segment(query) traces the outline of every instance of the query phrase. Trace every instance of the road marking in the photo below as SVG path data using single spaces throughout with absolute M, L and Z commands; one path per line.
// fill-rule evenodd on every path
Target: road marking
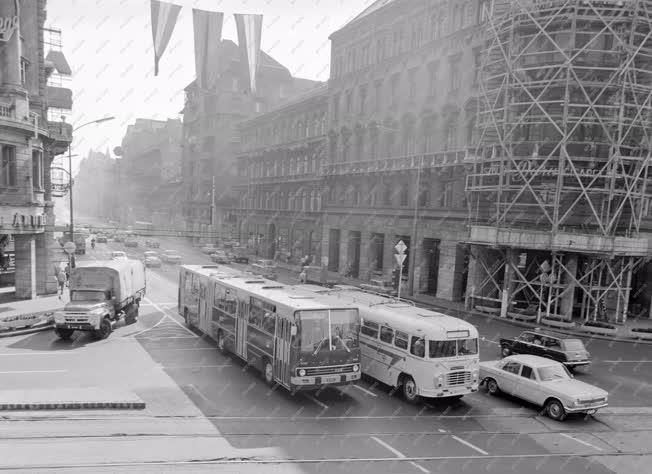
M 385 448 L 391 452 L 399 458 L 404 459 L 407 457 L 404 454 L 397 450 L 387 443 L 378 438 L 374 436 L 371 436 L 372 439 Z M 429 473 L 430 471 L 416 463 L 410 460 L 410 464 L 417 468 L 422 472 Z
M 214 351 L 218 350 L 214 347 L 210 347 L 188 348 L 169 348 L 162 347 L 158 348 L 150 348 L 147 350 L 152 351 L 197 351 L 206 350 Z
M 374 393 L 358 385 L 355 384 L 352 386 L 363 392 L 373 397 L 377 397 L 378 396 Z
M 134 337 L 149 331 L 157 327 L 161 324 L 166 320 L 169 320 L 190 334 L 194 338 L 199 338 L 196 334 L 184 326 L 180 323 L 172 316 L 165 310 L 158 305 L 147 298 L 143 299 L 147 304 L 151 304 L 156 310 L 163 314 L 163 316 L 155 325 L 151 327 L 135 333 L 128 337 Z
M 304 394 L 304 398 L 305 397 L 309 399 L 321 407 L 326 410 L 326 409 L 330 408 L 328 406 L 311 395 L 307 394 Z
M 652 360 L 607 360 L 599 361 L 599 360 L 595 362 L 615 363 L 648 363 L 652 362 Z
M 499 345 L 499 342 L 494 341 L 489 339 L 486 339 L 484 336 L 480 338 L 481 340 L 481 341 L 497 345 Z
M 452 434 L 452 438 L 461 443 L 467 446 L 484 455 L 489 455 L 489 453 L 482 449 L 465 440 L 462 439 Z
M 231 364 L 223 364 L 221 365 L 207 365 L 185 366 L 173 366 L 159 365 L 158 367 L 162 369 L 196 369 L 215 368 L 219 368 L 232 367 L 235 365 Z
M 598 451 L 602 451 L 602 449 L 601 448 L 577 438 L 565 433 L 560 433 L 560 435 L 577 442 L 588 447 L 594 448 Z
M 23 374 L 42 373 L 61 373 L 68 372 L 68 370 L 66 369 L 60 369 L 58 370 L 42 370 L 20 371 L 0 371 L 0 374 Z
M 34 356 L 49 355 L 47 356 L 54 355 L 75 355 L 82 351 L 59 351 L 57 352 L 41 352 L 19 353 L 0 353 L 0 356 Z
M 446 433 L 446 430 L 440 428 L 440 429 L 437 430 L 441 433 Z

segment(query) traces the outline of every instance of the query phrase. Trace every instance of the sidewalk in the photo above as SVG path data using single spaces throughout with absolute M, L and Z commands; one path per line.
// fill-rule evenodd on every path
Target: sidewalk
M 67 303 L 69 298 L 67 289 L 62 296 L 56 295 L 41 296 L 34 299 L 26 300 L 19 300 L 3 301 L 0 305 L 0 337 L 4 337 L 16 335 L 26 334 L 51 328 L 52 315 L 56 310 L 60 309 Z

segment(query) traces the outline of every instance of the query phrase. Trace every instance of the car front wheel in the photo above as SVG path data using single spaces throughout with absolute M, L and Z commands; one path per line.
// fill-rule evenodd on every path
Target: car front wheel
M 419 399 L 418 391 L 417 386 L 414 380 L 411 376 L 406 376 L 403 381 L 402 388 L 403 394 L 406 400 L 411 403 L 416 403 Z
M 496 396 L 500 394 L 500 390 L 497 383 L 495 379 L 491 378 L 490 378 L 488 379 L 487 379 L 485 383 L 486 383 L 487 391 L 488 391 L 490 395 Z
M 565 419 L 566 415 L 565 409 L 560 401 L 556 399 L 552 399 L 546 404 L 545 410 L 548 416 L 554 420 L 558 421 L 562 421 Z

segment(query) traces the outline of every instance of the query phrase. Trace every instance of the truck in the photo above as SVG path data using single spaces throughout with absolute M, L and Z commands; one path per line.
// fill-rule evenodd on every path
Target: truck
M 146 287 L 145 268 L 143 262 L 136 260 L 116 259 L 118 260 L 85 262 L 72 269 L 69 282 L 70 292 L 70 300 L 61 311 L 54 312 L 55 331 L 58 337 L 68 341 L 76 330 L 90 332 L 97 341 L 108 337 L 117 323 L 123 319 L 126 325 L 136 323 L 140 302 L 145 297 Z

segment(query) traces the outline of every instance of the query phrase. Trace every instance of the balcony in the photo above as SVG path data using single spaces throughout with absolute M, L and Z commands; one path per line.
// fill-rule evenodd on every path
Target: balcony
M 72 125 L 62 121 L 59 122 L 47 121 L 48 131 L 48 135 L 52 143 L 52 150 L 54 155 L 60 154 L 64 152 L 72 141 Z
M 48 106 L 51 107 L 60 109 L 71 110 L 73 103 L 72 96 L 72 92 L 69 88 L 49 86 L 47 88 L 47 96 Z
M 468 164 L 468 150 L 453 151 L 414 155 L 375 160 L 348 162 L 330 164 L 322 167 L 321 171 L 321 175 L 326 177 L 331 176 L 345 176 L 359 174 L 381 173 L 407 171 L 415 170 L 419 168 L 426 169 L 442 168 L 450 166 Z

